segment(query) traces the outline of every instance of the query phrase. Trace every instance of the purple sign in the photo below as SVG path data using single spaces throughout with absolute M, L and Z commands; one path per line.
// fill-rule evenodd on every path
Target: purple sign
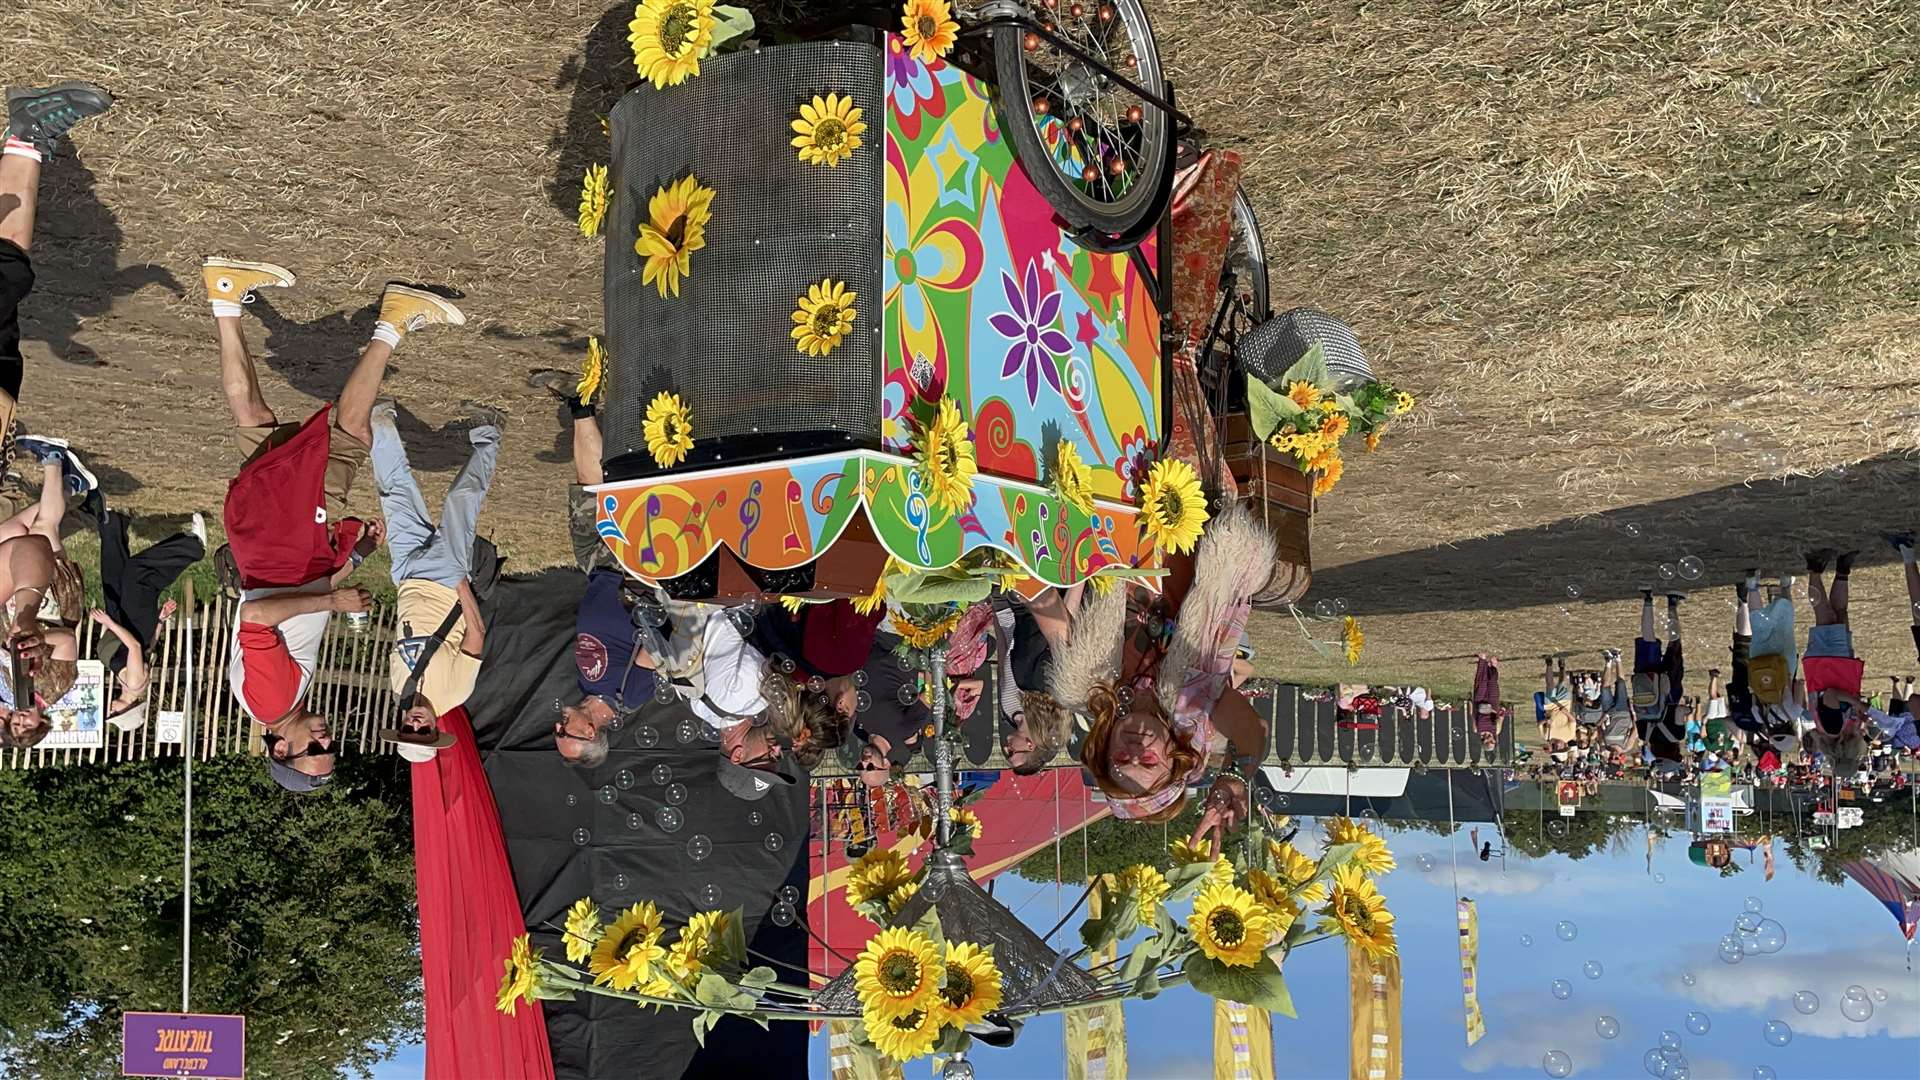
M 123 1076 L 208 1078 L 212 1080 L 243 1080 L 245 1073 L 245 1020 L 244 1016 L 129 1012 L 123 1015 Z

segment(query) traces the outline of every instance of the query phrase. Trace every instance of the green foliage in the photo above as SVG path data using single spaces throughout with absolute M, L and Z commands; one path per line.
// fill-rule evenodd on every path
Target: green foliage
M 1083 829 L 1086 856 L 1082 859 L 1082 836 L 1070 833 L 1061 838 L 1057 872 L 1054 849 L 1049 847 L 1034 853 L 1016 866 L 1015 873 L 1025 880 L 1044 883 L 1056 881 L 1085 881 L 1088 876 L 1115 873 L 1129 865 L 1140 863 L 1164 869 L 1171 864 L 1166 841 L 1173 838 L 1187 839 L 1198 824 L 1201 809 L 1199 800 L 1191 800 L 1182 814 L 1164 826 L 1129 823 L 1110 817 L 1095 822 Z
M 1247 375 L 1247 394 L 1249 422 L 1253 434 L 1262 441 L 1266 440 L 1284 423 L 1289 423 L 1302 412 L 1299 406 L 1284 394 L 1270 388 L 1257 377 Z
M 390 758 L 345 758 L 334 785 L 316 796 L 294 797 L 276 787 L 257 758 L 225 757 L 194 764 L 193 1010 L 249 1017 L 249 1074 L 280 1079 L 366 1074 L 393 1046 L 420 1038 L 423 1028 L 409 795 L 402 767 Z M 0 803 L 7 811 L 0 849 L 0 1058 L 12 1075 L 84 1078 L 119 1076 L 120 1012 L 179 1008 L 182 767 L 176 758 L 0 773 Z
M 1291 1018 L 1297 1016 L 1279 967 L 1265 954 L 1251 967 L 1228 966 L 1197 951 L 1187 957 L 1182 969 L 1193 988 L 1219 1000 L 1232 1001 L 1267 1010 Z
M 1914 824 L 1909 807 L 1896 796 L 1883 803 L 1862 800 L 1850 804 L 1862 810 L 1864 822 L 1854 828 L 1839 830 L 1836 838 L 1832 832 L 1806 821 L 1806 834 L 1785 836 L 1787 853 L 1797 868 L 1814 874 L 1822 880 L 1834 884 L 1843 884 L 1848 881 L 1844 869 L 1847 863 L 1874 858 L 1883 854 L 1914 849 Z M 1808 841 L 1811 836 L 1821 836 L 1827 839 L 1827 847 L 1816 849 Z
M 1544 814 L 1536 810 L 1510 811 L 1503 818 L 1505 842 L 1509 848 L 1535 858 L 1555 852 L 1580 860 L 1606 849 L 1615 837 L 1641 829 L 1646 823 L 1641 815 L 1582 812 L 1564 819 L 1551 812 Z M 1567 831 L 1561 836 L 1555 823 L 1564 823 Z

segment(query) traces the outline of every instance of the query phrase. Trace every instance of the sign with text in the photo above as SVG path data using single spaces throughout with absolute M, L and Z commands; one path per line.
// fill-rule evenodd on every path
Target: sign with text
M 208 1078 L 212 1080 L 243 1080 L 245 1073 L 245 1020 L 244 1016 L 129 1012 L 123 1015 L 123 1076 Z

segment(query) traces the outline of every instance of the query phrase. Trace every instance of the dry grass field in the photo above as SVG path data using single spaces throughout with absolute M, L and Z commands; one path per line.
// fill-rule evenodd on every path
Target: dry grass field
M 1689 554 L 1708 568 L 1692 587 L 1723 586 L 1748 565 L 1790 570 L 1807 542 L 1856 543 L 1870 553 L 1856 587 L 1856 624 L 1874 673 L 1909 662 L 1905 598 L 1878 529 L 1919 518 L 1920 363 L 1920 9 L 1894 0 L 1671 2 L 1151 0 L 1149 7 L 1187 111 L 1248 160 L 1251 193 L 1266 230 L 1277 307 L 1316 306 L 1352 321 L 1381 371 L 1420 394 L 1421 406 L 1321 504 L 1314 599 L 1345 598 L 1369 634 L 1358 676 L 1458 685 L 1478 648 L 1516 655 L 1626 644 L 1634 589 Z M 0 15 L 7 83 L 86 77 L 114 88 L 121 104 L 48 171 L 36 257 L 42 284 L 26 308 L 29 366 L 22 415 L 33 430 L 70 435 L 102 468 L 115 501 L 158 515 L 216 506 L 233 463 L 196 265 L 206 252 L 276 260 L 301 273 L 301 287 L 256 306 L 248 328 L 283 416 L 332 394 L 369 330 L 379 283 L 391 277 L 441 282 L 462 291 L 471 326 L 408 341 L 389 380 L 430 490 L 448 481 L 464 449 L 449 421 L 463 397 L 492 398 L 514 418 L 488 517 L 504 549 L 523 566 L 562 558 L 560 410 L 518 389 L 528 367 L 574 364 L 598 321 L 599 242 L 578 237 L 570 209 L 582 167 L 602 153 L 597 117 L 633 77 L 623 44 L 627 5 L 561 3 L 244 2 L 158 7 L 115 0 L 46 0 Z M 1332 676 L 1288 619 L 1262 622 L 1263 666 L 1276 675 Z M 1692 602 L 1686 631 L 1704 658 L 1726 633 L 1719 589 Z

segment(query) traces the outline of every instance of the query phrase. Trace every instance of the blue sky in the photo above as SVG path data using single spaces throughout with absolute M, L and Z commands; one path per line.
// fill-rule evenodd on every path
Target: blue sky
M 1578 862 L 1562 857 L 1462 862 L 1461 890 L 1478 901 L 1482 934 L 1480 980 L 1487 1035 L 1475 1048 L 1465 1048 L 1447 840 L 1404 831 L 1391 837 L 1401 868 L 1381 880 L 1400 927 L 1404 981 L 1402 1036 L 1409 1078 L 1543 1076 L 1541 1057 L 1552 1048 L 1569 1054 L 1577 1077 L 1644 1077 L 1640 1059 L 1666 1029 L 1680 1034 L 1695 1080 L 1748 1080 L 1756 1064 L 1770 1065 L 1782 1080 L 1801 1078 L 1913 1078 L 1920 1075 L 1920 975 L 1908 969 L 1905 944 L 1888 912 L 1858 885 L 1831 886 L 1795 870 L 1782 851 L 1775 881 L 1763 882 L 1758 866 L 1729 880 L 1688 863 L 1684 840 L 1668 840 L 1653 855 L 1658 882 L 1646 871 L 1644 841 L 1633 835 L 1625 846 Z M 1346 1076 L 1346 960 L 1339 945 L 1327 943 L 1300 949 L 1288 961 L 1288 980 L 1300 1018 L 1275 1020 L 1276 1076 L 1337 1079 Z M 1134 1080 L 1210 1078 L 1211 1002 L 1194 991 L 1179 989 L 1125 1009 Z M 1047 1016 L 1028 1025 L 1015 1047 L 975 1053 L 981 1080 L 1060 1077 L 1064 1068 L 1061 1021 Z M 1785 950 L 1729 966 L 1717 958 L 1717 944 L 1752 895 L 1788 934 Z M 1043 932 L 1077 895 L 1007 877 L 998 880 L 997 895 Z M 1866 1024 L 1847 1021 L 1838 1010 L 1845 987 L 1855 983 L 1890 995 Z M 421 1053 L 409 1047 L 375 1074 L 383 1080 L 420 1076 Z M 1763 1042 L 1762 1027 L 1773 1018 L 1787 1021 L 1795 1035 L 1784 1049 Z M 1802 988 L 1814 991 L 1822 1004 L 1813 1016 L 1794 1012 L 1790 997 Z M 1704 1037 L 1686 1033 L 1685 1018 L 1691 1010 L 1706 1013 L 1712 1027 Z M 1609 1042 L 1593 1028 L 1601 1014 L 1616 1017 L 1622 1032 Z M 811 1044 L 812 1075 L 825 1076 L 825 1038 Z M 1573 983 L 1573 997 L 1556 1001 L 1548 990 L 1556 977 Z M 1553 927 L 1564 918 L 1578 927 L 1574 942 L 1559 941 Z M 1587 980 L 1581 966 L 1591 958 L 1604 965 L 1601 979 Z M 1422 874 L 1416 862 L 1422 851 L 1435 856 L 1436 870 Z M 921 1064 L 907 1075 L 929 1075 Z

